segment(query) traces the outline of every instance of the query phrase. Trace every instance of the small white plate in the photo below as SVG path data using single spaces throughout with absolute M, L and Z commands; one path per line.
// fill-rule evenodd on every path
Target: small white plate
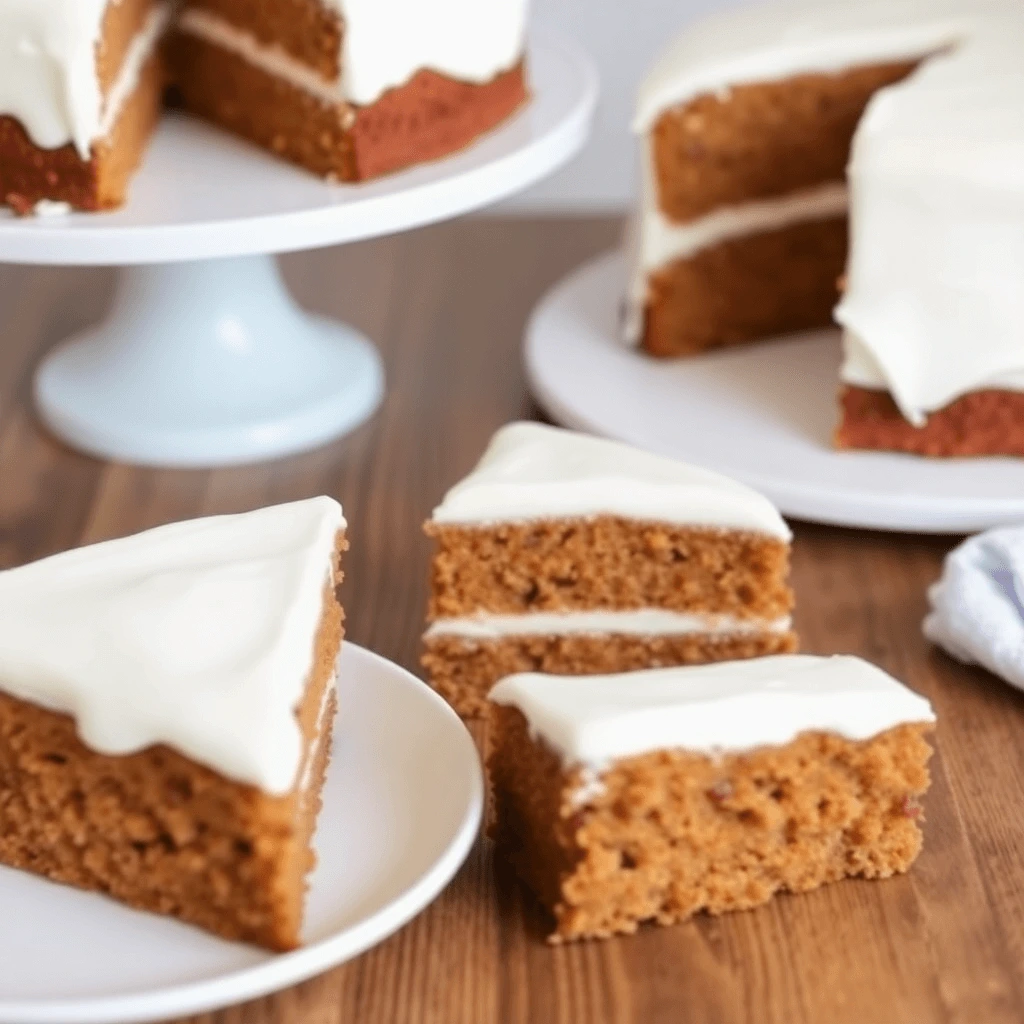
M 185 1016 L 254 998 L 311 977 L 370 948 L 405 924 L 436 897 L 462 864 L 475 839 L 481 819 L 484 788 L 479 758 L 469 732 L 441 698 L 403 669 L 355 645 L 345 643 L 339 663 L 339 710 L 334 745 L 315 842 L 319 858 L 308 899 L 303 948 L 277 955 L 246 945 L 224 941 L 190 926 L 123 907 L 114 901 L 0 867 L 0 1023 L 10 1024 L 110 1024 Z
M 528 328 L 525 351 L 527 372 L 535 397 L 557 421 L 712 469 L 744 482 L 770 497 L 788 516 L 835 525 L 926 533 L 966 533 L 1024 520 L 1024 459 L 992 458 L 944 460 L 877 452 L 839 452 L 830 445 L 836 419 L 840 343 L 837 331 L 819 331 L 683 360 L 656 360 L 623 346 L 618 340 L 619 307 L 627 285 L 623 256 L 615 252 L 584 266 L 558 285 L 539 305 Z

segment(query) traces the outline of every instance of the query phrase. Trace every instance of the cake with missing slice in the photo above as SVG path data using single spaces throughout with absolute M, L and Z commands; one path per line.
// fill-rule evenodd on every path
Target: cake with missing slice
M 315 860 L 311 846 L 329 754 L 335 705 L 335 665 L 343 633 L 343 613 L 335 595 L 346 528 L 340 505 L 323 497 L 243 514 L 183 522 L 67 552 L 0 573 L 0 863 L 109 895 L 135 908 L 171 915 L 224 936 L 283 951 L 299 945 L 306 880 Z
M 804 892 L 845 877 L 885 878 L 908 869 L 922 847 L 920 798 L 929 785 L 927 736 L 935 723 L 930 704 L 876 667 L 853 657 L 779 656 L 725 664 L 657 670 L 587 679 L 522 675 L 503 680 L 492 692 L 492 753 L 489 761 L 498 847 L 555 918 L 554 941 L 634 932 L 643 921 L 671 924 L 702 910 L 714 913 L 755 907 L 779 892 Z
M 423 663 L 434 686 L 464 717 L 483 714 L 489 689 L 503 676 L 527 670 L 558 674 L 594 674 L 789 652 L 797 646 L 790 618 L 794 599 L 788 583 L 790 532 L 774 506 L 759 494 L 722 476 L 613 442 L 540 424 L 516 423 L 499 430 L 475 470 L 447 494 L 424 529 L 436 541 Z

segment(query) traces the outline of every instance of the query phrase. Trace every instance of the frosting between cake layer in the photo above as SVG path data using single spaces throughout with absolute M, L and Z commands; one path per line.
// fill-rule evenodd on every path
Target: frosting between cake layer
M 83 743 L 102 754 L 123 755 L 162 743 L 230 778 L 278 795 L 291 790 L 301 769 L 303 738 L 295 712 L 303 697 L 315 658 L 315 640 L 323 612 L 324 588 L 330 577 L 337 532 L 346 526 L 340 505 L 330 498 L 322 497 L 238 515 L 220 516 L 172 524 L 133 536 L 65 552 L 0 574 L 0 691 L 74 718 Z
M 169 3 L 158 7 L 133 42 L 116 79 L 104 100 L 98 76 L 96 53 L 109 0 L 0 0 L 0 113 L 16 117 L 36 145 L 50 150 L 72 142 L 83 159 L 88 159 L 93 142 L 105 135 L 116 121 L 118 114 L 134 89 L 144 63 L 152 52 L 172 10 Z
M 505 615 L 482 612 L 471 616 L 435 620 L 424 633 L 425 639 L 443 636 L 452 636 L 472 640 L 493 640 L 514 636 L 555 635 L 559 636 L 586 635 L 670 636 L 677 635 L 730 636 L 769 633 L 786 633 L 792 628 L 789 616 L 773 620 L 710 614 L 683 613 L 656 608 L 613 610 L 559 612 L 534 612 L 516 615 Z
M 558 754 L 567 766 L 579 765 L 599 773 L 619 759 L 673 749 L 709 754 L 749 750 L 757 747 L 783 745 L 808 731 L 832 732 L 852 741 L 864 741 L 902 724 L 935 722 L 929 702 L 902 685 L 882 670 L 856 657 L 777 656 L 691 667 L 656 669 L 606 676 L 553 676 L 529 673 L 511 676 L 499 682 L 489 694 L 493 702 L 518 708 L 527 719 L 532 733 Z
M 523 422 L 506 425 L 495 434 L 476 468 L 449 491 L 432 515 L 437 524 L 483 526 L 495 523 L 605 515 L 678 525 L 751 531 L 786 540 L 792 535 L 779 513 L 767 499 L 739 483 L 712 472 L 636 449 L 624 444 L 540 424 Z

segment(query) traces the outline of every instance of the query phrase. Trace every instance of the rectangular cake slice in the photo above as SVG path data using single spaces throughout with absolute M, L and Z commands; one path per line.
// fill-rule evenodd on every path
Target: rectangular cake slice
M 498 431 L 476 469 L 448 493 L 424 529 L 436 541 L 423 663 L 435 688 L 465 717 L 483 714 L 489 689 L 503 676 L 524 671 L 587 675 L 789 652 L 797 646 L 790 619 L 794 599 L 788 583 L 790 531 L 774 507 L 764 497 L 725 477 L 609 441 L 538 424 L 518 422 Z
M 589 679 L 524 674 L 503 680 L 492 692 L 492 752 L 489 763 L 498 847 L 555 918 L 554 941 L 634 932 L 642 922 L 675 923 L 703 909 L 713 914 L 755 907 L 779 892 L 803 892 L 846 877 L 885 878 L 908 869 L 921 849 L 921 796 L 929 785 L 927 736 L 935 720 L 929 704 L 876 667 L 853 657 L 822 658 L 790 655 L 708 666 L 655 670 Z
M 323 497 L 243 514 L 183 522 L 61 554 L 0 573 L 0 863 L 109 895 L 135 908 L 171 915 L 224 936 L 284 951 L 299 944 L 307 876 L 316 861 L 311 845 L 329 753 L 335 705 L 335 665 L 343 633 L 343 612 L 334 592 L 341 579 L 339 557 L 346 546 L 343 512 L 334 500 Z
M 0 201 L 22 214 L 30 213 L 40 203 L 59 203 L 84 211 L 120 206 L 160 114 L 165 76 L 159 45 L 174 8 L 171 0 L 0 0 Z
M 170 47 L 175 79 L 189 109 L 318 174 L 342 181 L 360 181 L 459 150 L 512 114 L 527 98 L 523 64 L 527 0 L 491 0 L 487 4 L 468 5 L 462 0 L 443 0 L 428 4 L 397 0 L 289 0 L 280 4 L 253 3 L 249 0 L 188 0 Z

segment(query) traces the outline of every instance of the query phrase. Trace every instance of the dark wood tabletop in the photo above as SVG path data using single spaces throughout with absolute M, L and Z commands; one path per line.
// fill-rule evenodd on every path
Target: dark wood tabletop
M 801 896 L 783 896 L 760 909 L 599 942 L 552 947 L 543 942 L 543 917 L 529 896 L 492 858 L 490 843 L 481 839 L 453 883 L 431 907 L 392 938 L 359 958 L 289 991 L 197 1019 L 236 1024 L 567 1024 L 719 1022 L 762 1024 L 905 1024 L 1024 1021 L 1024 697 L 982 671 L 961 667 L 928 646 L 920 631 L 928 588 L 955 539 L 871 533 L 795 524 L 794 577 L 803 650 L 815 653 L 855 653 L 874 661 L 932 700 L 940 720 L 922 855 L 908 876 L 884 882 L 848 881 Z M 207 472 L 155 471 L 101 463 L 67 450 L 40 430 L 29 403 L 31 372 L 44 349 L 101 316 L 111 296 L 112 271 L 0 268 L 0 568 L 170 521 L 327 493 L 342 500 L 351 529 L 344 590 L 349 638 L 417 672 L 430 550 L 420 525 L 443 492 L 472 466 L 493 430 L 509 420 L 539 415 L 526 390 L 519 351 L 525 320 L 543 292 L 577 264 L 615 243 L 621 226 L 613 219 L 531 220 L 471 219 L 390 239 L 285 258 L 284 274 L 301 302 L 318 312 L 347 318 L 379 342 L 388 369 L 388 395 L 378 415 L 351 436 L 310 454 L 267 465 Z

